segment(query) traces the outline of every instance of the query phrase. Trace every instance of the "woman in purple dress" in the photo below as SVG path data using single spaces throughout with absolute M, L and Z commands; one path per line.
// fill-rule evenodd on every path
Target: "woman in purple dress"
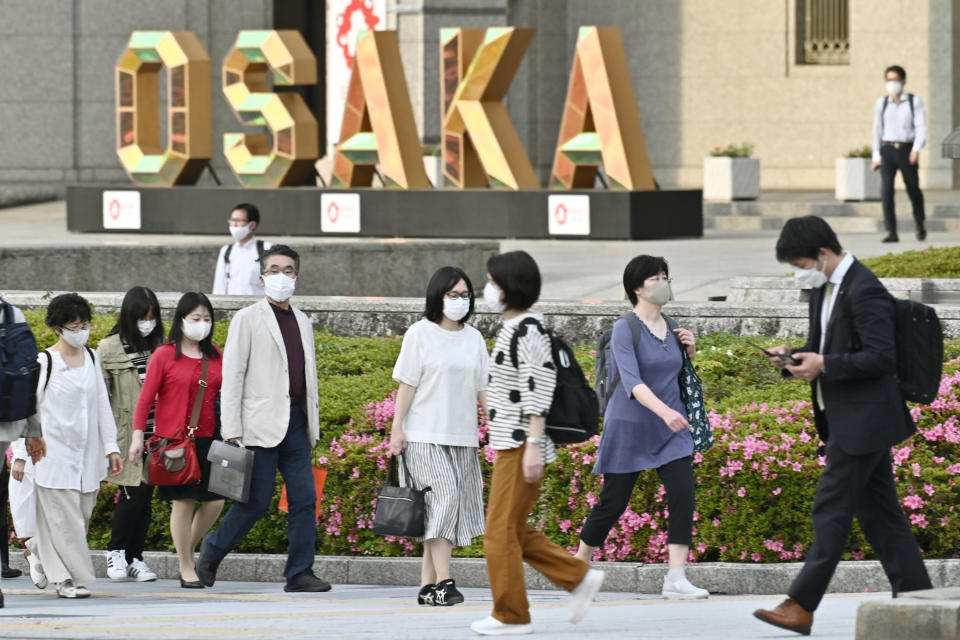
M 603 433 L 593 473 L 603 474 L 603 490 L 581 531 L 578 557 L 588 562 L 604 542 L 610 530 L 627 508 L 634 487 L 641 472 L 656 469 L 665 488 L 669 512 L 668 538 L 669 568 L 662 589 L 663 597 L 679 599 L 706 598 L 710 594 L 687 581 L 684 568 L 691 541 L 695 493 L 695 481 L 692 468 L 693 439 L 680 393 L 679 374 L 683 363 L 681 343 L 692 359 L 696 351 L 694 334 L 684 329 L 675 329 L 672 336 L 660 309 L 672 298 L 667 264 L 663 258 L 641 255 L 631 260 L 624 269 L 623 284 L 634 311 L 615 322 L 612 337 L 613 366 L 610 375 L 616 383 L 606 408 Z

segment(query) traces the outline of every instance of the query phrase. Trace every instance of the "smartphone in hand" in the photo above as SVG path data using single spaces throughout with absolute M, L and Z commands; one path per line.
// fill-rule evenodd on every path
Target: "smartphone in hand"
M 800 361 L 789 354 L 780 354 L 774 353 L 758 345 L 744 339 L 745 343 L 760 350 L 769 357 L 776 357 L 786 364 L 791 365 L 799 365 Z

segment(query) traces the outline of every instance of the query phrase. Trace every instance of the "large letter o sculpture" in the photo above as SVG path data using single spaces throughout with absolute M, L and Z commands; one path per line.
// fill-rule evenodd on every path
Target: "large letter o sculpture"
M 211 115 L 210 58 L 193 31 L 134 31 L 116 67 L 117 152 L 121 163 L 133 182 L 142 186 L 164 186 L 195 184 L 209 162 L 212 148 Z M 167 72 L 168 145 L 161 144 L 158 75 L 163 67 Z
M 250 187 L 275 187 L 301 184 L 314 172 L 314 164 L 319 154 L 319 127 L 316 119 L 301 96 L 295 93 L 276 93 L 271 90 L 268 73 L 276 86 L 312 85 L 317 83 L 317 65 L 315 57 L 299 32 L 294 30 L 242 30 L 223 63 L 223 93 L 241 123 L 267 126 L 273 137 L 272 146 L 266 134 L 228 133 L 224 135 L 224 151 L 229 165 L 241 184 Z

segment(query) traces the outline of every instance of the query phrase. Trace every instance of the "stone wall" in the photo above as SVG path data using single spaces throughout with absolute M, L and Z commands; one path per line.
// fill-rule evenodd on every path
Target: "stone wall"
M 336 335 L 365 337 L 402 335 L 411 324 L 422 317 L 423 301 L 419 298 L 393 298 L 319 297 L 297 296 L 293 304 L 309 315 L 316 327 L 325 329 Z M 720 332 L 741 336 L 762 335 L 790 338 L 805 335 L 808 321 L 807 304 L 762 304 L 698 303 L 668 305 L 664 310 L 698 335 Z M 628 308 L 624 302 L 582 303 L 542 301 L 535 308 L 545 315 L 546 324 L 573 343 L 596 341 Z M 22 308 L 43 308 L 54 293 L 30 291 L 0 291 L 8 302 Z M 236 311 L 259 300 L 259 298 L 214 296 L 211 300 L 219 316 L 231 317 Z M 960 337 L 960 306 L 935 306 L 948 338 Z M 493 337 L 499 327 L 500 315 L 488 311 L 478 302 L 477 313 L 470 322 L 488 337 Z M 98 311 L 115 312 L 122 301 L 122 293 L 89 293 L 84 295 Z M 164 293 L 157 295 L 168 319 L 180 295 L 173 293 Z
M 30 247 L 0 250 L 0 290 L 26 289 L 100 291 L 125 291 L 134 286 L 146 286 L 156 291 L 212 291 L 215 267 L 221 244 L 179 246 L 137 246 L 103 245 L 96 247 Z M 498 243 L 482 241 L 344 241 L 297 242 L 295 246 L 301 256 L 301 276 L 298 281 L 298 295 L 419 296 L 424 295 L 424 285 L 438 268 L 449 265 L 461 267 L 479 290 L 485 281 L 487 259 L 498 252 Z

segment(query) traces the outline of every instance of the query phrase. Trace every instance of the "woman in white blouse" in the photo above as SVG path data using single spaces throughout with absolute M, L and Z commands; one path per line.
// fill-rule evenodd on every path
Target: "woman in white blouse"
M 46 577 L 57 585 L 58 597 L 83 598 L 91 595 L 86 587 L 95 580 L 87 543 L 87 530 L 101 480 L 105 480 L 109 466 L 110 476 L 119 474 L 123 467 L 116 441 L 116 427 L 105 384 L 93 351 L 85 345 L 89 337 L 92 314 L 89 303 L 79 295 L 72 293 L 54 297 L 47 310 L 46 323 L 59 337 L 58 342 L 37 356 L 41 366 L 37 402 L 48 455 L 36 464 L 36 543 Z
M 478 454 L 479 437 L 477 403 L 485 408 L 488 371 L 488 352 L 481 333 L 466 323 L 474 309 L 473 289 L 469 277 L 459 268 L 443 267 L 433 275 L 427 287 L 425 317 L 407 329 L 393 375 L 399 386 L 390 443 L 391 454 L 403 453 L 413 486 L 419 489 L 432 487 L 426 494 L 426 523 L 419 605 L 450 606 L 465 601 L 449 573 L 453 547 L 469 545 L 484 529 L 482 482 Z

